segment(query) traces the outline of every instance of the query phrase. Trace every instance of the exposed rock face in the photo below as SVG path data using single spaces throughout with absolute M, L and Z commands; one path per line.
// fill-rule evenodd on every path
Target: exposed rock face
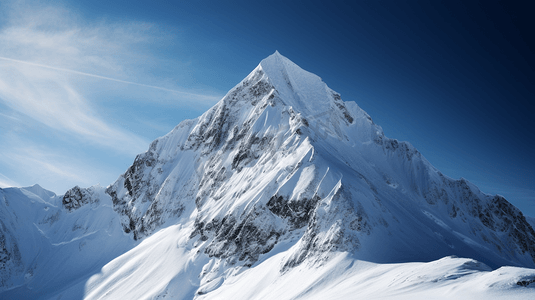
M 192 233 L 191 238 L 200 235 L 199 242 L 210 240 L 204 251 L 209 257 L 213 256 L 224 259 L 228 259 L 229 262 L 234 263 L 243 261 L 244 266 L 250 266 L 258 260 L 259 255 L 269 252 L 277 242 L 281 234 L 280 229 L 273 225 L 273 217 L 266 213 L 265 209 L 254 208 L 243 218 L 238 220 L 232 215 L 225 216 L 221 221 L 214 219 L 207 224 L 201 223 L 196 223 L 196 230 Z
M 167 208 L 162 206 L 162 202 L 154 201 L 154 198 L 161 188 L 152 181 L 162 172 L 160 167 L 166 162 L 159 162 L 157 154 L 154 151 L 156 147 L 157 141 L 151 144 L 149 151 L 137 156 L 132 166 L 120 178 L 115 184 L 108 187 L 106 191 L 111 197 L 114 205 L 114 210 L 121 214 L 124 231 L 128 233 L 132 232 L 135 240 L 153 232 L 157 226 L 163 224 L 164 212 L 171 215 L 179 216 L 183 209 L 180 205 L 173 205 Z M 164 195 L 169 196 L 167 190 Z M 139 205 L 144 209 L 138 209 Z
M 93 195 L 93 188 L 80 188 L 79 186 L 75 186 L 66 192 L 62 199 L 62 203 L 63 207 L 69 211 L 73 211 L 85 205 L 90 204 L 97 204 L 99 201 L 98 195 Z
M 2 220 L 0 218 L 0 291 L 2 290 L 1 288 L 9 286 L 8 283 L 11 277 L 15 276 L 23 272 L 23 268 L 21 262 L 21 255 L 15 238 L 13 238 Z
M 494 196 L 483 194 L 474 186 L 464 179 L 456 180 L 455 181 L 440 175 L 441 183 L 446 186 L 439 189 L 439 182 L 430 188 L 424 196 L 428 203 L 434 205 L 447 205 L 450 218 L 454 219 L 459 218 L 464 222 L 469 224 L 471 231 L 482 237 L 485 242 L 493 246 L 493 248 L 503 255 L 509 255 L 512 253 L 519 253 L 527 255 L 535 262 L 535 232 L 520 210 L 498 195 Z M 450 188 L 452 192 L 448 193 L 446 187 Z M 449 196 L 453 191 L 454 197 Z
M 499 235 L 511 237 L 514 245 L 511 250 L 511 245 L 503 245 L 500 238 L 493 240 L 498 250 L 505 248 L 514 252 L 520 250 L 522 254 L 529 254 L 535 262 L 535 232 L 523 215 L 522 212 L 505 200 L 502 196 L 496 195 L 482 207 L 478 212 L 478 216 L 484 226 L 495 232 Z
M 352 201 L 348 201 L 350 196 L 344 189 L 343 185 L 339 184 L 336 189 L 332 197 L 321 200 L 319 199 L 318 205 L 311 217 L 306 230 L 302 238 L 299 242 L 298 250 L 288 259 L 282 269 L 282 271 L 300 264 L 307 258 L 317 261 L 328 258 L 329 251 L 342 251 L 355 252 L 359 250 L 360 246 L 359 235 L 369 235 L 371 232 L 371 228 L 368 223 L 368 218 L 362 206 L 357 201 L 355 208 Z
M 296 229 L 301 228 L 309 223 L 309 221 L 313 214 L 319 200 L 321 200 L 319 196 L 315 195 L 310 199 L 305 198 L 295 201 L 291 201 L 288 199 L 286 199 L 282 196 L 278 196 L 276 195 L 271 197 L 267 204 L 268 209 L 274 214 L 280 217 L 288 220 L 290 225 L 292 229 Z

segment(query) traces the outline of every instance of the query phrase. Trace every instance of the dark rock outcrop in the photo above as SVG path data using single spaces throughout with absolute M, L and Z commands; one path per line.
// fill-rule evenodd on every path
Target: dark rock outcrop
M 62 199 L 62 203 L 63 207 L 69 211 L 72 211 L 78 209 L 84 205 L 97 203 L 100 199 L 98 197 L 94 197 L 90 188 L 88 189 L 80 188 L 79 186 L 75 186 L 66 192 Z

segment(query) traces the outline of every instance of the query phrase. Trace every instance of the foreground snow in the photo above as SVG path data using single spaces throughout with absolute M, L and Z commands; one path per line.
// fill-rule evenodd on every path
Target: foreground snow
M 169 226 L 144 239 L 141 243 L 136 243 L 119 231 L 117 225 L 118 220 L 106 202 L 96 204 L 81 211 L 86 217 L 98 221 L 82 226 L 81 214 L 70 214 L 57 208 L 58 197 L 37 186 L 29 188 L 0 190 L 5 199 L 9 199 L 9 207 L 17 212 L 21 219 L 28 205 L 37 205 L 43 216 L 25 216 L 38 221 L 30 225 L 47 238 L 38 245 L 38 239 L 27 240 L 24 236 L 19 237 L 21 248 L 38 250 L 40 259 L 24 263 L 26 271 L 17 285 L 0 294 L 0 299 L 225 299 L 482 299 L 535 299 L 535 269 L 515 267 L 503 267 L 493 270 L 484 264 L 468 258 L 447 257 L 427 263 L 419 262 L 382 264 L 364 261 L 347 252 L 332 252 L 309 258 L 299 265 L 289 269 L 283 266 L 296 250 L 296 236 L 276 245 L 269 253 L 260 255 L 258 261 L 250 267 L 235 265 L 200 252 L 195 245 L 197 240 L 189 238 L 193 222 Z M 39 220 L 50 220 L 49 213 L 57 217 L 57 221 L 45 223 Z M 21 223 L 31 222 L 28 218 Z M 22 258 L 29 255 L 23 253 Z
M 84 284 L 84 299 L 279 299 L 486 299 L 535 299 L 535 269 L 504 267 L 494 270 L 484 264 L 471 259 L 450 257 L 427 263 L 418 262 L 390 264 L 380 264 L 358 260 L 346 252 L 333 253 L 319 260 L 310 260 L 292 269 L 281 271 L 285 261 L 291 252 L 286 245 L 280 245 L 273 251 L 278 254 L 264 256 L 258 263 L 250 268 L 229 266 L 216 259 L 197 253 L 187 238 L 187 230 L 181 225 L 175 225 L 158 232 L 133 249 L 109 263 Z M 79 287 L 71 289 L 49 298 L 72 299 Z M 206 275 L 200 281 L 198 274 Z M 530 283 L 523 287 L 519 282 Z
M 246 271 L 226 282 L 218 289 L 197 299 L 386 299 L 533 299 L 535 295 L 535 288 L 518 287 L 518 279 L 535 278 L 535 270 L 511 267 L 503 267 L 493 271 L 487 266 L 471 259 L 446 257 L 440 260 L 427 263 L 379 264 L 356 260 L 346 253 L 335 254 L 327 263 L 318 265 L 305 264 L 293 269 L 282 275 L 277 272 L 284 253 L 271 258 L 264 264 Z

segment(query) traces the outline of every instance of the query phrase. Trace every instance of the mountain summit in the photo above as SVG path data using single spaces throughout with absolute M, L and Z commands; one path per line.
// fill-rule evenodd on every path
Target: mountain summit
M 254 70 L 252 74 L 264 74 L 271 86 L 278 95 L 285 105 L 290 106 L 295 110 L 308 117 L 323 113 L 333 109 L 332 97 L 335 93 L 316 75 L 308 72 L 302 69 L 291 61 L 277 52 L 263 60 L 258 67 Z
M 23 227 L 16 219 L 0 224 L 4 239 L 3 269 L 11 266 L 1 284 L 15 295 L 26 292 L 33 280 L 24 274 L 48 274 L 34 261 L 41 254 L 22 249 L 26 244 L 17 238 L 24 230 L 46 237 L 42 242 L 61 248 L 67 245 L 80 245 L 78 257 L 86 260 L 87 270 L 96 269 L 84 288 L 86 298 L 135 298 L 152 297 L 173 298 L 214 297 L 231 289 L 225 284 L 267 269 L 272 276 L 288 276 L 311 265 L 335 272 L 332 262 L 348 262 L 346 271 L 364 261 L 370 264 L 438 261 L 439 266 L 447 266 L 462 276 L 504 266 L 535 267 L 535 233 L 520 211 L 500 196 L 487 195 L 465 180 L 454 180 L 440 173 L 410 144 L 385 137 L 381 129 L 355 102 L 345 102 L 317 76 L 304 70 L 280 54 L 276 52 L 264 60 L 241 82 L 213 107 L 196 119 L 183 121 L 168 134 L 155 140 L 146 152 L 137 156 L 131 167 L 108 187 L 72 188 L 60 199 L 40 205 L 52 208 L 35 216 L 34 227 Z M 103 248 L 103 258 L 124 250 L 124 254 L 104 266 L 101 261 L 83 250 L 85 245 L 109 245 L 121 240 L 124 247 Z M 98 210 L 106 212 L 93 222 L 87 214 Z M 15 216 L 12 206 L 3 205 L 3 215 Z M 64 288 L 72 295 L 81 286 L 77 283 Z M 46 259 L 59 259 L 51 251 Z M 5 200 L 14 193 L 2 191 Z M 442 258 L 454 255 L 469 259 Z M 429 278 L 446 275 L 433 273 Z M 117 227 L 124 233 L 119 239 Z

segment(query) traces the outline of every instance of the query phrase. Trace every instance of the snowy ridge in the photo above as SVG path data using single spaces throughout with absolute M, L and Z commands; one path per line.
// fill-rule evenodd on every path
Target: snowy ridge
M 265 295 L 276 287 L 290 286 L 282 282 L 296 282 L 299 273 L 313 268 L 320 274 L 330 274 L 325 280 L 314 277 L 278 298 L 305 298 L 337 291 L 346 279 L 355 286 L 362 286 L 364 276 L 382 272 L 381 278 L 418 270 L 430 279 L 421 281 L 424 290 L 442 289 L 442 278 L 449 274 L 432 271 L 432 264 L 443 265 L 462 281 L 453 283 L 450 277 L 444 286 L 480 282 L 484 285 L 497 279 L 491 270 L 502 266 L 535 267 L 535 232 L 520 211 L 501 197 L 484 194 L 464 179 L 454 180 L 441 174 L 410 144 L 385 137 L 380 127 L 354 102 L 345 102 L 317 76 L 304 70 L 277 52 L 264 60 L 219 102 L 200 117 L 182 122 L 168 134 L 154 141 L 146 152 L 137 156 L 132 166 L 109 187 L 73 188 L 50 204 L 35 205 L 51 207 L 58 219 L 54 226 L 0 228 L 4 235 L 20 236 L 27 231 L 49 240 L 50 247 L 64 247 L 73 258 L 94 260 L 77 274 L 77 284 L 67 284 L 58 279 L 53 283 L 63 287 L 61 295 L 77 296 L 83 287 L 85 299 L 144 298 L 181 299 L 222 297 L 236 292 L 235 286 L 250 285 L 256 289 L 244 289 L 243 299 Z M 44 283 L 35 279 L 19 279 L 30 265 L 10 258 L 9 275 L 2 287 L 9 290 L 6 295 L 22 296 L 32 286 L 46 290 Z M 525 293 L 516 282 L 535 280 L 532 270 L 512 267 L 498 285 L 513 293 Z M 121 244 L 97 258 L 67 247 L 94 244 L 111 245 L 110 239 Z M 392 288 L 378 295 L 388 296 L 407 287 L 403 282 L 394 280 Z M 4 205 L 1 212 L 7 214 L 20 211 Z M 50 218 L 49 213 L 28 217 L 33 220 Z M 318 280 L 325 282 L 322 292 L 313 287 Z M 337 269 L 334 262 L 349 265 L 345 271 Z M 41 260 L 41 253 L 21 256 Z M 481 262 L 457 258 L 442 259 L 452 255 L 474 259 Z M 484 287 L 479 295 L 488 295 L 493 290 Z M 35 247 L 18 241 L 19 248 Z M 48 290 L 51 295 L 60 295 L 57 291 Z M 41 191 L 37 198 L 49 196 Z M 80 230 L 72 224 L 83 224 Z M 388 268 L 384 263 L 397 263 Z M 428 262 L 417 265 L 408 262 Z

